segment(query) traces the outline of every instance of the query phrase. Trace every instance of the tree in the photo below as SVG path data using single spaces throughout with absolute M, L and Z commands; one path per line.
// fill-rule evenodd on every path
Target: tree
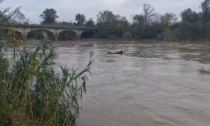
M 183 12 L 182 10 L 181 17 L 183 22 L 186 22 L 191 23 L 195 22 L 199 20 L 199 16 L 196 12 L 192 11 L 189 7 L 187 10 L 186 8 Z
M 97 23 L 100 23 L 98 24 L 103 23 L 110 23 L 115 19 L 115 15 L 110 11 L 108 10 L 104 10 L 106 11 L 100 12 L 99 13 L 97 16 Z
M 97 23 L 98 31 L 99 29 L 98 35 L 103 38 L 110 38 L 108 37 L 117 38 L 122 38 L 124 32 L 127 31 L 128 31 L 129 25 L 129 24 L 126 18 L 124 17 L 119 16 L 121 15 L 116 15 L 111 12 L 112 11 L 107 10 L 106 11 L 100 12 L 99 13 L 97 16 Z
M 0 22 L 9 23 L 16 23 L 16 22 L 25 20 L 25 15 L 20 11 L 21 7 L 19 7 L 14 10 L 15 11 L 10 12 L 10 8 L 8 8 L 0 10 Z M 2 0 L 1 0 L 0 3 L 4 1 Z
M 156 13 L 154 17 L 154 21 L 153 22 L 157 23 L 161 23 L 161 18 L 162 16 L 160 14 Z
M 206 30 L 199 34 L 205 35 L 205 36 L 201 36 L 204 38 L 205 37 L 205 39 L 206 39 L 210 40 L 210 21 L 206 23 L 204 29 L 204 30 Z
M 145 23 L 144 16 L 142 15 L 135 15 L 133 18 L 133 23 L 136 24 L 140 24 L 144 25 Z
M 191 39 L 192 41 L 196 40 L 200 40 L 204 37 L 205 37 L 206 34 L 206 38 L 209 38 L 210 33 L 209 35 L 210 32 L 208 31 L 210 31 L 209 28 L 210 27 L 205 27 L 209 29 L 206 29 L 206 32 L 207 34 L 204 33 L 204 29 L 205 31 L 204 27 L 205 28 L 202 22 L 203 21 L 197 21 L 192 23 L 192 27 L 190 31 L 191 31 Z M 208 26 L 207 24 L 206 26 Z
M 101 12 L 101 10 L 97 16 L 97 23 L 98 31 L 99 29 L 98 35 L 103 38 L 109 38 L 107 37 L 111 34 L 113 34 L 114 27 L 115 27 L 113 23 L 115 19 L 115 15 L 110 11 L 108 10 L 104 10 L 106 11 Z
M 142 37 L 144 33 L 144 26 L 145 22 L 144 17 L 143 15 L 136 15 L 134 16 L 133 17 L 133 23 L 131 25 L 131 31 L 130 29 L 132 36 L 133 34 L 133 38 L 138 38 L 138 39 Z
M 63 21 L 62 20 L 61 24 L 67 25 L 71 24 L 69 22 Z
M 164 30 L 163 26 L 160 24 L 162 23 L 154 22 L 152 24 L 148 25 L 144 28 L 144 33 L 142 37 L 142 39 L 156 39 L 158 34 L 162 33 Z
M 95 22 L 91 19 L 93 18 L 91 18 L 85 22 L 86 26 L 95 26 Z
M 0 21 L 3 22 L 5 22 L 2 20 L 6 19 L 6 12 L 10 10 L 6 9 L 4 10 L 0 10 Z
M 48 23 L 55 23 L 57 17 L 58 18 L 57 14 L 55 13 L 57 13 L 56 10 L 55 11 L 52 7 L 51 9 L 45 9 L 41 15 L 39 16 L 44 20 L 42 22 L 43 24 Z
M 22 23 L 24 24 L 29 24 L 29 19 L 27 19 L 27 20 Z
M 181 22 L 179 25 L 178 29 L 177 30 L 178 32 L 176 33 L 180 32 L 179 33 L 177 38 L 180 40 L 191 40 L 192 35 L 191 34 L 192 30 L 191 32 L 193 24 L 191 23 L 185 22 Z
M 115 20 L 116 29 L 116 33 L 118 37 L 118 38 L 122 38 L 124 33 L 128 31 L 129 27 L 129 23 L 126 17 L 122 16 L 122 17 L 119 15 L 115 15 L 116 21 Z
M 79 14 L 81 13 L 77 14 L 75 17 L 76 22 L 77 20 L 77 25 L 83 25 L 85 23 L 85 19 L 86 19 L 84 14 Z
M 19 24 L 23 24 L 27 21 L 24 14 L 22 13 L 20 13 L 19 16 L 19 18 L 13 16 L 10 21 L 10 23 Z
M 164 40 L 167 41 L 172 41 L 176 40 L 175 34 L 174 31 L 173 31 L 169 28 L 167 28 L 165 29 L 163 35 L 164 33 Z
M 203 12 L 202 18 L 204 23 L 208 22 L 209 20 L 210 22 L 210 0 L 203 0 L 205 1 L 201 3 L 201 7 Z
M 161 24 L 165 27 L 163 28 L 167 28 L 177 22 L 178 19 L 175 14 L 171 13 L 166 13 L 165 15 L 161 16 Z
M 146 25 L 150 24 L 153 20 L 154 16 L 156 15 L 155 10 L 150 4 L 144 4 L 143 7 L 144 17 L 144 21 Z

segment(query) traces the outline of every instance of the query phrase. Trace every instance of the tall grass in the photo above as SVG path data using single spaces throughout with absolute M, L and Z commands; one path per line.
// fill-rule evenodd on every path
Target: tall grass
M 54 67 L 57 66 L 54 62 L 55 57 L 56 53 L 54 49 L 48 42 L 46 34 L 44 33 L 45 39 L 41 46 L 37 46 L 34 50 L 29 49 L 24 45 L 22 49 L 18 49 L 18 46 L 22 44 L 22 39 L 15 39 L 15 31 L 8 31 L 13 33 L 4 34 L 0 31 L 1 35 L 0 58 L 0 126 L 71 126 L 75 125 L 76 120 L 79 116 L 80 109 L 79 101 L 82 97 L 84 92 L 86 92 L 86 73 L 91 73 L 91 66 L 93 62 L 92 57 L 94 52 L 90 52 L 90 60 L 86 67 L 81 71 L 70 69 L 66 67 L 58 66 L 60 69 L 59 73 L 54 70 Z M 11 61 L 7 56 L 9 48 L 13 52 Z M 12 46 L 12 50 L 8 46 Z

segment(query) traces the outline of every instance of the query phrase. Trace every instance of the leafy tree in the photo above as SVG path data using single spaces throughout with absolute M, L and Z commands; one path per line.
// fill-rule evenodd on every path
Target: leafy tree
M 85 22 L 86 26 L 95 26 L 95 22 L 91 19 L 93 18 L 91 18 Z
M 165 15 L 161 16 L 161 24 L 165 27 L 163 28 L 167 28 L 177 22 L 178 19 L 175 14 L 171 13 L 166 13 Z
M 144 16 L 142 15 L 135 15 L 133 18 L 133 23 L 136 24 L 140 24 L 144 25 L 145 23 Z
M 42 22 L 43 24 L 48 23 L 55 23 L 56 19 L 57 18 L 58 18 L 57 14 L 55 13 L 57 13 L 55 9 L 51 8 L 52 9 L 45 9 L 41 15 L 39 16 L 44 20 Z
M 192 27 L 192 23 L 185 22 L 181 22 L 178 29 L 179 33 L 179 37 L 178 35 L 179 40 L 191 40 L 191 33 Z
M 208 40 L 210 40 L 210 21 L 206 23 L 203 29 L 204 31 L 203 30 L 203 35 L 204 35 L 202 39 L 204 39 L 204 38 Z
M 135 38 L 139 39 L 143 36 L 144 32 L 144 26 L 145 22 L 144 17 L 143 15 L 137 15 L 133 16 L 133 23 L 131 25 L 131 30 L 130 30 L 133 36 L 133 38 Z
M 153 39 L 157 38 L 157 35 L 162 32 L 164 28 L 162 27 L 161 22 L 160 24 L 161 19 L 160 15 L 157 14 L 156 13 L 152 19 L 149 24 L 147 24 L 145 23 L 145 19 L 143 15 L 135 15 L 133 18 L 133 23 L 131 25 L 131 32 L 133 36 L 133 38 L 140 39 Z
M 112 36 L 112 38 L 116 37 L 117 38 L 122 38 L 123 33 L 129 29 L 129 24 L 126 18 L 124 17 L 119 16 L 121 15 L 116 15 L 111 12 L 112 11 L 107 10 L 106 11 L 100 12 L 99 13 L 97 16 L 97 26 L 99 31 L 98 35 L 103 38 L 109 38 L 107 37 Z
M 203 24 L 202 21 L 197 21 L 192 23 L 192 27 L 190 31 L 191 31 L 191 40 L 201 40 L 204 36 L 205 38 L 204 31 L 205 29 Z M 210 30 L 206 29 L 209 30 L 205 33 L 210 33 Z M 207 37 L 208 39 L 210 34 L 207 34 Z M 210 28 L 209 26 L 208 28 Z
M 160 15 L 156 13 L 154 8 L 150 5 L 148 4 L 144 4 L 143 7 L 143 15 L 137 15 L 133 16 L 133 23 L 131 25 L 130 32 L 132 33 L 133 37 L 133 38 L 142 39 L 155 39 L 159 33 L 163 31 L 160 24 L 161 20 Z
M 77 25 L 83 25 L 85 23 L 85 19 L 86 19 L 84 14 L 79 14 L 81 13 L 77 14 L 75 17 L 76 22 L 77 20 Z
M 115 20 L 116 28 L 116 33 L 118 37 L 118 38 L 122 38 L 122 37 L 125 31 L 126 32 L 127 32 L 129 28 L 129 23 L 126 17 L 123 16 L 122 18 L 120 15 L 115 15 L 116 21 Z
M 188 9 L 184 10 L 181 14 L 182 21 L 186 22 L 191 23 L 195 22 L 199 20 L 199 16 L 196 12 L 192 11 L 189 7 Z
M 159 23 L 155 22 L 154 21 L 151 25 L 147 25 L 144 29 L 144 33 L 142 37 L 142 39 L 156 39 L 158 34 L 162 33 L 164 30 L 163 26 Z
M 97 26 L 99 30 L 98 35 L 103 38 L 108 38 L 109 33 L 110 34 L 113 34 L 114 28 L 115 26 L 113 22 L 115 21 L 115 16 L 111 11 L 107 10 L 106 11 L 100 12 L 99 13 L 97 16 Z
M 206 22 L 210 21 L 210 0 L 203 0 L 205 1 L 201 3 L 201 7 L 203 12 L 202 18 L 204 20 L 202 21 L 206 23 Z
M 113 22 L 115 20 L 115 16 L 111 11 L 107 10 L 106 10 L 102 12 L 99 12 L 98 16 L 97 14 L 97 23 L 108 23 L 106 24 Z

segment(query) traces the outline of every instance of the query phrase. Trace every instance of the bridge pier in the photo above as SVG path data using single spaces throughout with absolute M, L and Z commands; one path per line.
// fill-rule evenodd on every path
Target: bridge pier
M 23 34 L 22 37 L 23 41 L 26 42 L 27 42 L 27 35 Z
M 81 36 L 81 33 L 79 33 L 78 35 L 77 33 L 78 39 L 79 40 Z
M 56 34 L 58 33 L 54 34 L 54 40 L 57 41 L 58 41 L 58 34 Z

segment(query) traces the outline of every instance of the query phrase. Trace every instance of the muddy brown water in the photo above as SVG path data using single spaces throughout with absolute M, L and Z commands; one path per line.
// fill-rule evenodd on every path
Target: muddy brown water
M 87 92 L 83 99 L 81 104 L 83 108 L 77 121 L 77 126 L 210 126 L 210 43 L 201 43 L 197 44 L 183 43 L 155 42 L 151 43 L 105 42 L 87 42 L 87 47 L 84 42 L 77 44 L 72 47 L 67 43 L 57 44 L 56 50 L 58 55 L 57 59 L 57 63 L 77 68 L 78 67 L 84 67 L 89 62 L 89 51 L 93 50 L 95 53 L 94 57 L 95 61 L 92 67 L 93 76 L 89 76 L 89 80 L 87 84 Z M 138 55 L 108 55 L 107 50 L 122 50 L 126 52 L 142 52 Z

